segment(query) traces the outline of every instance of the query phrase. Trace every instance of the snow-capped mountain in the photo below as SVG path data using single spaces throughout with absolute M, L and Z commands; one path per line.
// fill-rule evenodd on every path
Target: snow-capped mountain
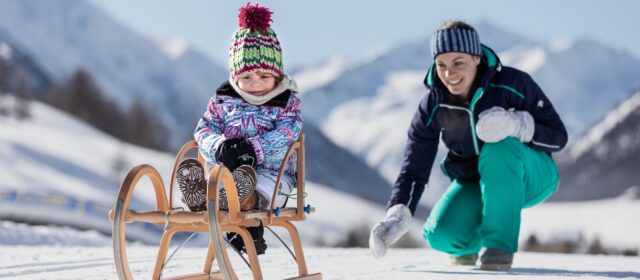
M 184 143 L 191 135 L 196 122 L 204 111 L 211 92 L 227 75 L 200 53 L 193 50 L 180 40 L 156 42 L 143 38 L 116 23 L 84 1 L 62 1 L 54 4 L 30 1 L 0 1 L 0 27 L 8 26 L 13 32 L 5 37 L 11 38 L 12 49 L 21 51 L 32 57 L 41 71 L 57 80 L 63 79 L 80 66 L 90 71 L 108 97 L 113 98 L 125 106 L 135 98 L 143 98 L 145 105 L 156 108 L 160 117 L 169 118 L 171 135 L 178 136 L 179 144 Z M 380 204 L 385 204 L 389 191 L 389 184 L 361 160 L 330 141 L 308 122 L 304 129 L 312 136 L 307 138 L 308 162 L 308 178 L 340 190 L 361 195 Z M 113 156 L 112 151 L 98 157 L 102 159 Z M 332 69 L 340 68 L 340 63 L 337 59 Z M 307 109 L 313 107 L 303 105 L 305 114 Z
M 618 196 L 629 187 L 640 186 L 640 175 L 637 170 L 640 165 L 640 145 L 637 139 L 640 139 L 640 91 L 637 91 L 612 110 L 598 123 L 594 126 L 583 136 L 564 151 L 556 158 L 561 176 L 561 182 L 558 190 L 552 198 L 556 200 L 577 200 L 598 199 Z
M 314 104 L 313 108 L 306 112 L 307 119 L 318 123 L 327 136 L 339 145 L 349 149 L 379 171 L 391 183 L 397 176 L 402 158 L 407 128 L 420 100 L 425 94 L 423 80 L 431 61 L 428 39 L 410 41 L 393 47 L 373 58 L 355 65 L 346 66 L 336 79 L 303 95 L 303 102 Z M 479 23 L 478 28 L 482 42 L 497 51 L 504 65 L 518 67 L 529 72 L 553 102 L 569 129 L 572 137 L 579 134 L 600 118 L 609 109 L 622 100 L 640 81 L 636 74 L 640 72 L 640 61 L 625 52 L 616 50 L 591 40 L 569 40 L 541 43 L 504 30 L 488 23 Z M 438 191 L 449 183 L 434 167 L 429 185 Z M 427 200 L 434 201 L 439 196 L 429 194 Z
M 14 46 L 33 59 L 54 82 L 65 80 L 81 67 L 90 72 L 107 97 L 117 102 L 124 110 L 138 98 L 157 112 L 157 116 L 174 132 L 171 136 L 171 145 L 176 146 L 188 139 L 198 118 L 204 110 L 206 102 L 217 85 L 227 77 L 226 71 L 187 46 L 177 53 L 171 55 L 166 52 L 166 45 L 144 37 L 132 31 L 118 23 L 86 1 L 65 0 L 55 1 L 19 0 L 5 0 L 0 2 L 0 28 L 14 39 Z

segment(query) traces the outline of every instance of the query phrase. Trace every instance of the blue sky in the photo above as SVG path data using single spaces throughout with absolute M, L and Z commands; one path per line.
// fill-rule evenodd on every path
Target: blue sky
M 338 0 L 277 0 L 271 1 L 253 1 L 270 8 L 274 13 L 273 27 L 278 35 L 283 48 L 285 67 L 302 67 L 321 62 L 333 55 L 339 55 L 355 61 L 374 50 L 406 41 L 429 36 L 440 24 L 449 19 L 458 19 L 470 22 L 487 21 L 515 32 L 525 37 L 549 42 L 561 38 L 591 38 L 617 48 L 625 50 L 640 58 L 640 33 L 637 29 L 640 25 L 640 1 L 628 0 L 605 1 L 601 0 L 544 0 L 528 1 L 466 0 L 452 1 L 400 0 L 388 1 Z M 170 39 L 180 38 L 190 45 L 203 52 L 222 66 L 226 65 L 229 40 L 236 28 L 238 9 L 248 1 L 214 0 L 90 0 L 114 18 L 137 31 L 151 37 Z

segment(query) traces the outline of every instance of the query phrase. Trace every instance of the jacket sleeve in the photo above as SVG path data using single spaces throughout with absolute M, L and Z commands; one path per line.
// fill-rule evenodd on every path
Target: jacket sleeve
M 226 139 L 222 132 L 222 119 L 219 111 L 215 109 L 216 100 L 215 95 L 209 102 L 206 111 L 203 116 L 199 121 L 194 132 L 194 138 L 198 145 L 200 152 L 207 161 L 214 164 L 216 161 L 215 157 L 216 151 L 220 144 Z
M 527 143 L 530 146 L 535 149 L 547 152 L 558 152 L 565 146 L 568 140 L 568 135 L 565 127 L 554 107 L 550 101 L 537 84 L 528 74 L 524 73 L 523 82 L 524 87 L 523 91 L 525 95 L 525 109 L 533 116 L 535 124 L 534 134 L 531 142 Z
M 253 146 L 256 153 L 257 163 L 271 169 L 278 170 L 286 154 L 290 145 L 297 140 L 302 128 L 303 121 L 301 111 L 301 100 L 294 95 L 291 95 L 285 108 L 278 117 L 275 125 L 275 129 L 267 133 L 247 139 Z
M 408 139 L 405 149 L 404 160 L 402 164 L 400 173 L 394 185 L 389 203 L 388 208 L 400 203 L 408 206 L 413 216 L 418 203 L 428 181 L 432 166 L 435 159 L 439 142 L 440 132 L 432 116 L 438 108 L 437 104 L 430 104 L 430 99 L 428 94 L 422 100 L 413 118 L 408 131 Z

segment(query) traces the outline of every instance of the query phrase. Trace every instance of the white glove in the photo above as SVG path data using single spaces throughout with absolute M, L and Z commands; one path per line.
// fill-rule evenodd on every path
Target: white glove
M 478 121 L 476 125 L 476 132 L 478 137 L 483 141 L 489 143 L 493 143 L 498 142 L 509 136 L 514 136 L 524 143 L 530 142 L 532 140 L 535 129 L 535 123 L 533 118 L 529 112 L 525 111 L 508 111 L 501 107 L 495 106 L 480 113 Z
M 378 223 L 372 228 L 369 241 L 369 247 L 373 256 L 379 258 L 385 255 L 388 246 L 389 246 L 396 241 L 409 230 L 411 224 L 412 218 L 411 212 L 407 206 L 403 204 L 396 204 L 387 211 L 385 220 Z

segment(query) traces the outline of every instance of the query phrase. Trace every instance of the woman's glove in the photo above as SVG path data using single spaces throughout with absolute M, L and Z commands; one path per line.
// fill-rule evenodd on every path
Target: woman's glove
M 501 107 L 495 106 L 480 113 L 478 121 L 476 125 L 476 132 L 478 137 L 483 141 L 489 143 L 498 142 L 509 136 L 514 136 L 524 143 L 530 142 L 532 140 L 535 128 L 534 120 L 530 113 L 526 111 L 508 111 Z
M 230 171 L 234 171 L 238 167 L 242 165 L 249 165 L 255 168 L 257 163 L 256 159 L 256 155 L 252 145 L 246 140 L 242 138 L 235 138 L 233 139 L 229 139 L 220 144 L 216 153 L 216 160 L 220 163 L 227 167 Z
M 389 246 L 396 241 L 409 230 L 411 224 L 412 216 L 408 207 L 403 204 L 396 204 L 387 211 L 385 220 L 378 223 L 372 228 L 369 241 L 369 247 L 373 256 L 379 258 L 385 255 L 388 247 Z

